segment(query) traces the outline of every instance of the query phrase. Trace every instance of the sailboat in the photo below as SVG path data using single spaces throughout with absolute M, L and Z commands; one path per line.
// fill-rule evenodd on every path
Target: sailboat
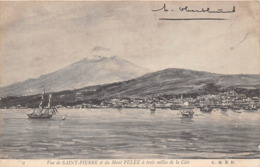
M 51 96 L 53 95 L 49 94 L 49 98 L 47 106 L 46 104 L 46 100 L 45 102 L 46 96 L 45 91 L 44 89 L 42 96 L 41 101 L 39 105 L 39 108 L 33 110 L 33 113 L 29 114 L 27 114 L 28 117 L 34 119 L 49 119 L 58 112 L 56 108 L 55 107 L 51 107 Z
M 193 109 L 195 109 L 193 107 L 189 106 L 189 103 L 188 102 L 184 102 L 184 106 L 182 110 L 180 110 L 180 112 L 183 118 L 184 117 L 193 117 L 194 113 Z

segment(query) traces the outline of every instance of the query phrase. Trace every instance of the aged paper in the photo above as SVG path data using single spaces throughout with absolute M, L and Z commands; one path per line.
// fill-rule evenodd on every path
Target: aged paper
M 0 70 L 0 128 L 0 167 L 18 166 L 71 166 L 133 166 L 150 166 L 159 167 L 166 166 L 207 167 L 211 166 L 254 167 L 260 166 L 260 45 L 260 6 L 259 1 L 128 1 L 29 1 L 12 2 L 1 1 L 0 6 Z

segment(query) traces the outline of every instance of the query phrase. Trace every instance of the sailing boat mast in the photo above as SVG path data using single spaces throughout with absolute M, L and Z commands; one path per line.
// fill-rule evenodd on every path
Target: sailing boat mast
M 43 107 L 43 102 L 45 93 L 45 89 L 43 89 L 43 91 L 41 101 L 39 105 L 39 107 L 42 111 Z
M 50 93 L 49 96 L 48 108 L 50 108 L 51 98 L 52 95 Z

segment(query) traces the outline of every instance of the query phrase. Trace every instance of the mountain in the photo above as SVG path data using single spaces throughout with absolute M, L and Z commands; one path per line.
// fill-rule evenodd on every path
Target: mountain
M 29 79 L 25 81 L 16 83 L 9 86 L 4 87 L 0 89 L 1 97 L 10 96 L 17 96 L 30 95 L 34 94 L 41 93 L 44 88 L 49 92 L 55 92 L 63 90 L 70 90 L 84 87 L 92 85 L 102 84 L 115 82 L 127 80 L 135 78 L 149 72 L 147 69 L 143 68 L 123 59 L 116 57 L 103 57 L 99 59 L 94 59 L 90 60 L 86 59 L 81 60 L 55 72 L 45 75 L 40 76 L 39 78 L 33 79 Z
M 229 89 L 241 88 L 246 89 L 260 89 L 260 75 L 249 75 L 245 74 L 235 75 L 225 75 L 206 72 L 172 68 L 164 70 L 146 74 L 138 78 L 127 81 L 111 84 L 103 85 L 90 88 L 96 92 L 92 96 L 97 99 L 103 98 L 120 97 L 136 97 L 141 98 L 154 96 L 179 94 L 194 93 L 204 93 Z M 90 87 L 87 87 L 76 91 L 83 93 L 88 92 Z
M 61 104 L 64 105 L 74 105 L 88 102 L 99 101 L 103 99 L 120 98 L 145 98 L 157 96 L 188 94 L 190 95 L 195 94 L 212 94 L 234 89 L 236 92 L 245 94 L 251 96 L 260 96 L 260 75 L 248 75 L 244 74 L 238 75 L 225 75 L 206 72 L 197 71 L 181 69 L 172 69 L 174 68 L 160 71 L 149 73 L 137 78 L 126 81 L 102 85 L 90 86 L 81 89 L 56 92 L 52 93 L 52 101 L 53 105 Z M 29 106 L 33 105 L 37 106 L 40 100 L 41 96 L 39 93 L 38 95 L 19 97 L 2 98 L 0 101 L 0 106 L 9 106 L 18 105 Z

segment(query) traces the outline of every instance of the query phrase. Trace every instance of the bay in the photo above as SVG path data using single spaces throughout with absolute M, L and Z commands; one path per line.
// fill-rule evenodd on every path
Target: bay
M 30 113 L 31 109 L 13 109 L 1 110 L 0 158 L 5 159 L 45 159 L 56 158 L 63 159 L 67 158 L 72 159 L 138 159 L 152 159 L 209 158 L 260 158 L 260 111 L 244 111 L 238 113 L 231 110 L 223 111 L 216 109 L 209 113 L 204 113 L 196 109 L 193 118 L 184 118 L 180 115 L 179 111 L 166 109 L 158 109 L 153 114 L 147 109 L 59 109 L 59 113 L 50 119 L 41 120 L 33 119 L 28 119 L 26 114 Z M 63 115 L 67 115 L 66 119 L 62 120 Z

